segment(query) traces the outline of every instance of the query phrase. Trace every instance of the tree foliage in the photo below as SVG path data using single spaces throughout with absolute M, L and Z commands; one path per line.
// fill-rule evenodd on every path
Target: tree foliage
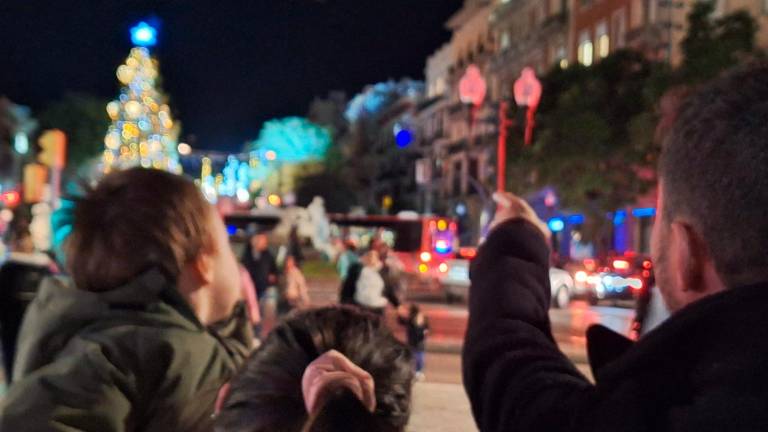
M 305 118 L 297 117 L 288 117 L 280 119 L 275 119 L 265 122 L 256 141 L 249 145 L 249 150 L 265 152 L 274 150 L 278 161 L 289 163 L 299 163 L 323 160 L 331 144 L 331 136 L 328 130 L 309 121 Z
M 61 99 L 50 104 L 39 116 L 42 130 L 55 128 L 60 129 L 66 133 L 68 142 L 67 149 L 67 171 L 74 174 L 82 166 L 100 155 L 104 148 L 104 136 L 109 125 L 109 119 L 105 110 L 108 101 L 91 95 L 69 93 Z
M 691 83 L 696 83 L 710 79 L 716 76 L 726 69 L 737 64 L 742 59 L 755 53 L 755 36 L 758 29 L 758 25 L 748 12 L 743 10 L 732 13 L 716 19 L 712 17 L 715 7 L 714 2 L 700 1 L 695 3 L 688 17 L 689 30 L 682 43 L 682 48 L 685 56 L 681 71 L 681 77 L 684 82 Z
M 512 132 L 508 144 L 508 177 L 510 189 L 524 194 L 545 186 L 553 186 L 558 190 L 561 204 L 566 208 L 576 209 L 592 216 L 585 233 L 589 239 L 599 241 L 607 232 L 605 214 L 630 204 L 655 184 L 655 168 L 660 149 L 657 133 L 662 98 L 716 76 L 725 70 L 756 54 L 754 39 L 757 28 L 755 21 L 747 12 L 738 12 L 719 18 L 712 18 L 714 7 L 710 2 L 697 2 L 689 15 L 689 31 L 682 44 L 685 59 L 680 69 L 672 70 L 665 64 L 647 60 L 642 54 L 628 50 L 617 51 L 589 68 L 578 65 L 565 69 L 556 67 L 543 77 L 544 95 L 537 115 L 536 138 L 533 146 L 527 148 L 522 145 L 522 127 Z M 518 124 L 522 125 L 524 116 L 518 112 Z

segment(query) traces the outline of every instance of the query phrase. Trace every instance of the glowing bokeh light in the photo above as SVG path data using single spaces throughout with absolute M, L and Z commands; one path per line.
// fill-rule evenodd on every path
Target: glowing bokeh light
M 145 22 L 142 21 L 130 29 L 131 39 L 134 45 L 142 47 L 151 47 L 157 44 L 157 30 Z

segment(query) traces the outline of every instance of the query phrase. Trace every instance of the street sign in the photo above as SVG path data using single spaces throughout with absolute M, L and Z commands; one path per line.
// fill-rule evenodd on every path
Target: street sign
M 416 161 L 415 173 L 416 181 L 417 185 L 423 185 L 428 184 L 431 178 L 431 165 L 429 159 L 424 158 Z

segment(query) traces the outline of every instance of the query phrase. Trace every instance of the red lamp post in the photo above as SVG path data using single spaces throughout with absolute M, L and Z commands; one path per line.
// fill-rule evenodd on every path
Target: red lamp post
M 532 142 L 533 131 L 535 124 L 535 113 L 541 99 L 543 89 L 532 68 L 527 67 L 522 70 L 520 78 L 514 83 L 514 95 L 517 105 L 521 107 L 526 106 L 527 108 L 525 139 L 525 144 L 529 146 Z

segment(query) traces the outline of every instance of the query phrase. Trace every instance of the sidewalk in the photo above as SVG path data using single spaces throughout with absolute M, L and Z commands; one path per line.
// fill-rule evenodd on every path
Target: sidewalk
M 414 385 L 412 414 L 406 432 L 466 432 L 477 431 L 471 412 L 469 402 L 462 386 L 458 384 L 450 384 L 419 382 Z

